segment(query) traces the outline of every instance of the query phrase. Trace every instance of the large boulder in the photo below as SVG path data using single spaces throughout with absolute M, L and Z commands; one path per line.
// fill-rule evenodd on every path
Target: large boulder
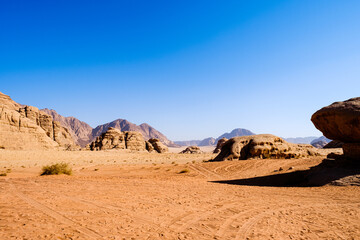
M 218 153 L 220 152 L 222 147 L 224 144 L 228 139 L 224 137 L 224 138 L 219 139 L 217 143 L 216 147 L 213 152 L 214 153 Z
M 330 105 L 319 110 L 313 114 L 311 120 L 317 129 L 318 129 L 329 139 L 341 141 L 345 143 L 356 143 L 360 142 L 360 97 L 355 98 L 342 102 L 336 102 Z
M 319 129 L 327 138 L 343 142 L 343 145 L 342 145 L 345 156 L 350 159 L 360 159 L 360 97 L 356 97 L 342 102 L 336 102 L 330 105 L 319 110 L 313 114 L 311 119 L 317 129 Z
M 199 147 L 197 146 L 190 146 L 188 147 L 179 153 L 188 154 L 199 154 L 203 153 Z
M 152 138 L 147 141 L 151 144 L 151 145 L 153 149 L 154 149 L 159 153 L 163 153 L 168 152 L 168 147 L 163 144 L 160 140 L 155 138 Z M 149 149 L 151 148 L 150 146 Z
M 221 152 L 217 155 L 213 161 L 218 161 L 238 159 L 243 160 L 251 158 L 297 158 L 309 156 L 315 156 L 319 155 L 318 150 L 310 145 L 304 144 L 295 144 L 289 143 L 279 137 L 273 135 L 267 134 L 263 134 L 259 135 L 253 135 L 249 136 L 237 137 L 232 138 L 225 142 L 221 149 Z

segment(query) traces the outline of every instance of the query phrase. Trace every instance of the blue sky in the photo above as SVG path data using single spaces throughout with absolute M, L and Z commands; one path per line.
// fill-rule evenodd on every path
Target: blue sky
M 188 1 L 15 1 L 0 2 L 0 91 L 11 96 L 15 101 L 41 108 L 51 108 L 65 116 L 74 116 L 94 127 L 118 118 L 123 118 L 137 124 L 147 122 L 173 140 L 200 139 L 211 136 L 216 137 L 235 128 L 246 128 L 256 133 L 270 133 L 284 137 L 321 136 L 310 121 L 311 115 L 320 108 L 333 102 L 359 96 L 360 82 L 360 0 L 308 0 Z

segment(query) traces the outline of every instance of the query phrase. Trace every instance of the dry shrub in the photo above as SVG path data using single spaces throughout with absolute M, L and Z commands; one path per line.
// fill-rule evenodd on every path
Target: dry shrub
M 188 173 L 190 171 L 188 169 L 184 169 L 180 171 L 179 174 Z
M 59 175 L 61 174 L 72 175 L 72 169 L 69 165 L 68 163 L 65 163 L 61 162 L 63 163 L 58 163 L 51 165 L 47 165 L 42 168 L 42 173 L 39 175 Z

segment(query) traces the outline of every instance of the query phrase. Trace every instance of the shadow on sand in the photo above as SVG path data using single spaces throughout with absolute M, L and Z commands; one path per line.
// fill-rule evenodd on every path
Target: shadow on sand
M 237 185 L 252 186 L 284 187 L 301 187 L 322 186 L 327 184 L 344 186 L 353 185 L 360 186 L 360 169 L 359 165 L 347 162 L 343 160 L 325 159 L 318 165 L 313 167 L 308 170 L 298 171 L 251 178 L 230 180 L 211 181 L 211 182 L 225 184 Z

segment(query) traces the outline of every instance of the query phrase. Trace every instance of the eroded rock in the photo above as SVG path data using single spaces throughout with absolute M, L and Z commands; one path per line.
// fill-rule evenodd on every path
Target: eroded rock
M 249 136 L 237 137 L 232 138 L 225 142 L 221 149 L 221 151 L 216 157 L 213 161 L 218 161 L 238 159 L 242 160 L 252 158 L 297 158 L 309 156 L 316 156 L 320 154 L 317 149 L 307 144 L 295 144 L 289 143 L 279 137 L 273 135 L 267 134 L 262 134 L 260 135 L 253 135 Z
M 188 154 L 199 154 L 203 153 L 199 147 L 197 146 L 190 146 L 188 147 L 179 153 Z

